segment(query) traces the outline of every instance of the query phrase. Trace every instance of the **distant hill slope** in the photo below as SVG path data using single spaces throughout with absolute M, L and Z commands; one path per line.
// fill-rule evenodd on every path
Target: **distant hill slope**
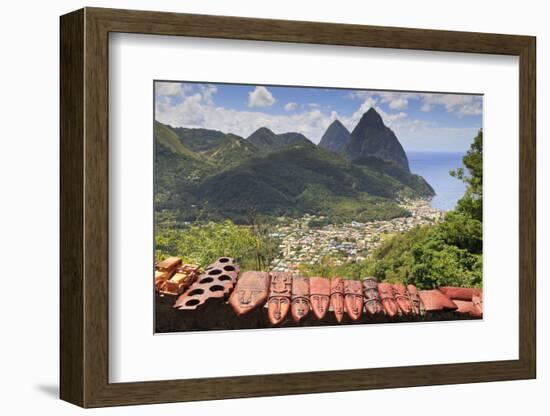
M 174 153 L 186 156 L 193 158 L 200 159 L 200 158 L 195 151 L 196 150 L 191 148 L 188 144 L 184 144 L 181 139 L 176 132 L 179 129 L 174 129 L 155 120 L 154 125 L 154 136 L 156 144 L 159 144 L 165 147 Z
M 301 144 L 311 145 L 314 146 L 314 144 L 302 134 L 293 132 L 281 134 L 276 134 L 266 127 L 262 127 L 254 132 L 247 138 L 247 142 L 251 143 L 262 151 L 270 151 L 277 150 L 290 145 Z
M 230 133 L 227 134 L 220 131 L 206 129 L 172 128 L 168 127 L 179 137 L 181 143 L 196 153 L 218 162 L 230 163 L 258 154 L 259 150 L 258 148 L 241 137 Z
M 393 201 L 400 196 L 430 196 L 430 189 L 421 183 L 417 183 L 402 170 L 409 185 L 404 184 L 401 178 L 381 172 L 376 165 L 361 164 L 357 165 L 331 152 L 312 146 L 300 144 L 272 152 L 264 156 L 249 158 L 238 164 L 207 177 L 201 184 L 195 196 L 202 201 L 208 201 L 208 210 L 218 218 L 231 218 L 236 221 L 244 221 L 250 212 L 271 216 L 299 216 L 310 213 L 327 216 L 336 222 L 341 221 L 382 219 L 407 214 Z
M 169 209 L 176 210 L 181 208 L 181 201 L 185 201 L 186 206 L 191 206 L 197 202 L 193 192 L 196 183 L 208 175 L 213 168 L 212 163 L 206 158 L 195 152 L 181 142 L 179 137 L 172 128 L 155 121 L 154 126 L 155 149 L 154 156 L 154 188 L 155 210 L 162 209 Z
M 210 150 L 220 144 L 221 142 L 227 135 L 221 131 L 199 128 L 186 128 L 178 127 L 174 128 L 170 127 L 179 138 L 180 138 L 181 142 L 194 151 L 199 153 Z
M 327 129 L 321 139 L 319 146 L 325 149 L 333 151 L 338 153 L 342 153 L 351 139 L 351 134 L 346 128 L 339 120 L 335 120 Z
M 347 145 L 344 152 L 351 160 L 366 156 L 374 156 L 380 159 L 393 162 L 408 172 L 410 172 L 408 159 L 402 146 L 393 131 L 384 124 L 382 118 L 374 108 L 370 108 L 362 117 L 357 125 L 351 133 L 351 139 Z

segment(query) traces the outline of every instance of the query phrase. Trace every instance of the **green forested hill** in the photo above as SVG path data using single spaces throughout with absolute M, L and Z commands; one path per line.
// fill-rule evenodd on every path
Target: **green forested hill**
M 408 214 L 395 201 L 400 197 L 425 197 L 433 195 L 433 190 L 422 178 L 411 174 L 392 163 L 371 157 L 352 162 L 343 156 L 316 146 L 302 135 L 295 133 L 276 135 L 267 129 L 258 129 L 254 143 L 234 135 L 203 129 L 174 129 L 156 122 L 155 127 L 156 150 L 155 155 L 155 208 L 159 221 L 169 218 L 174 221 L 215 220 L 231 219 L 236 222 L 246 222 L 252 213 L 270 216 L 302 216 L 307 213 L 327 216 L 332 221 L 361 221 L 390 218 Z
M 315 146 L 310 140 L 300 133 L 292 132 L 281 134 L 276 134 L 266 127 L 262 127 L 250 135 L 247 139 L 248 142 L 254 144 L 259 149 L 266 152 L 278 150 L 290 145 L 302 144 L 305 145 Z

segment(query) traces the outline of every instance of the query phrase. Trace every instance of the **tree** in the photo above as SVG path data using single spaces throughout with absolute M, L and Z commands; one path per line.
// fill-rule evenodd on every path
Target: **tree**
M 483 183 L 482 179 L 483 173 L 483 131 L 480 130 L 463 159 L 463 163 L 468 172 L 466 173 L 463 167 L 450 172 L 451 175 L 463 181 L 467 184 L 467 188 L 465 194 L 459 201 L 457 205 L 457 211 L 464 213 L 481 222 L 483 214 L 482 201 L 482 191 Z
M 450 172 L 451 175 L 465 182 L 467 186 L 464 196 L 460 199 L 455 210 L 448 212 L 443 221 L 435 225 L 419 227 L 385 241 L 375 252 L 372 259 L 374 275 L 380 280 L 415 284 L 419 289 L 428 289 L 440 286 L 457 286 L 480 287 L 482 283 L 482 170 L 482 130 L 480 130 L 463 159 L 464 167 Z

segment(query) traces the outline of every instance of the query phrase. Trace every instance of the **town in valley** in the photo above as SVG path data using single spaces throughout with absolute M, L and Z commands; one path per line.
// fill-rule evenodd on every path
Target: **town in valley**
M 435 224 L 443 218 L 444 211 L 431 207 L 428 200 L 421 199 L 403 202 L 399 204 L 410 212 L 410 216 L 394 218 L 390 220 L 374 221 L 363 223 L 354 221 L 341 224 L 329 224 L 319 227 L 310 227 L 311 222 L 322 221 L 323 217 L 307 214 L 297 219 L 284 220 L 272 229 L 270 236 L 279 239 L 279 255 L 271 262 L 270 267 L 273 271 L 290 272 L 297 272 L 301 265 L 316 264 L 325 256 L 334 256 L 336 265 L 365 260 L 372 251 L 376 248 L 386 239 L 396 234 L 405 232 L 417 226 Z

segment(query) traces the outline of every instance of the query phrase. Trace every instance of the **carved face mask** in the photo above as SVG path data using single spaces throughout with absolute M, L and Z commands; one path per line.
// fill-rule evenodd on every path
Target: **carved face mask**
M 323 319 L 328 309 L 330 300 L 330 280 L 326 278 L 320 277 L 312 277 L 309 279 L 310 289 L 310 300 L 313 311 L 315 315 L 319 320 Z
M 411 315 L 413 312 L 412 304 L 408 296 L 408 293 L 404 285 L 398 283 L 393 285 L 393 294 L 396 301 L 401 311 L 404 315 Z
M 381 299 L 382 304 L 387 315 L 391 318 L 395 317 L 399 312 L 398 306 L 394 298 L 393 293 L 393 286 L 388 283 L 379 283 L 378 288 Z
M 415 286 L 411 284 L 410 283 L 407 287 L 408 294 L 412 304 L 413 313 L 418 316 L 422 315 L 424 311 L 419 297 L 418 292 Z
M 331 282 L 331 290 L 330 301 L 335 317 L 338 322 L 342 322 L 344 315 L 344 281 L 339 277 L 335 277 Z
M 264 304 L 268 297 L 270 278 L 269 274 L 265 272 L 255 271 L 249 271 L 242 274 L 238 280 L 235 288 L 229 299 L 229 303 L 236 314 L 239 316 L 243 315 Z
M 354 321 L 358 320 L 361 316 L 363 305 L 363 296 L 362 285 L 360 281 L 354 280 L 344 280 L 345 309 L 349 317 Z
M 378 284 L 376 279 L 368 277 L 363 280 L 363 289 L 364 301 L 365 309 L 368 314 L 372 316 L 378 316 L 383 315 L 384 311 L 381 300 L 378 290 Z
M 294 276 L 292 282 L 292 296 L 291 313 L 293 318 L 295 322 L 299 322 L 308 314 L 310 309 L 309 294 L 309 279 L 305 277 L 301 276 Z
M 276 325 L 282 322 L 285 318 L 290 308 L 292 277 L 291 273 L 275 272 L 271 274 L 270 292 L 268 302 L 268 318 L 272 325 Z

